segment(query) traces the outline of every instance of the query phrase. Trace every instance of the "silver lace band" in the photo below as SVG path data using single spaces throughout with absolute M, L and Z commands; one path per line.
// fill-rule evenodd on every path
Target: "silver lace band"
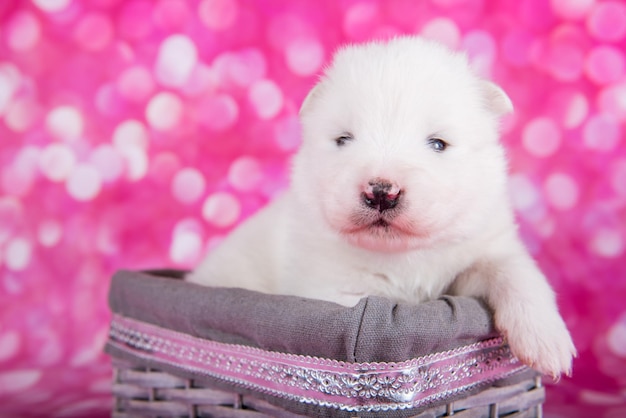
M 395 410 L 423 406 L 438 400 L 443 400 L 457 393 L 488 384 L 525 368 L 511 353 L 500 337 L 452 350 L 429 355 L 402 362 L 372 363 L 352 363 L 320 358 L 266 351 L 258 348 L 228 344 L 198 338 L 114 314 L 112 319 L 108 344 L 139 358 L 174 367 L 198 375 L 208 376 L 253 390 L 297 401 L 355 412 Z

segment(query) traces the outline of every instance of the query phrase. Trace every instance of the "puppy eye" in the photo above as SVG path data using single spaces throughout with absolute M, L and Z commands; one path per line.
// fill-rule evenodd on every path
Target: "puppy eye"
M 352 135 L 348 133 L 345 133 L 335 139 L 337 146 L 343 146 L 348 142 L 353 140 L 354 139 Z
M 443 140 L 439 138 L 434 137 L 428 139 L 428 144 L 434 151 L 438 152 L 442 152 L 446 150 L 449 145 L 448 143 Z

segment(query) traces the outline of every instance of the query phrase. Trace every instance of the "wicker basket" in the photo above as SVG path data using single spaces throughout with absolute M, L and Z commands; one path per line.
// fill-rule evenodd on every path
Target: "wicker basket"
M 352 309 L 325 302 L 285 296 L 265 295 L 240 289 L 217 289 L 203 287 L 177 280 L 181 272 L 164 271 L 147 273 L 120 272 L 114 276 L 110 292 L 110 302 L 113 314 L 106 351 L 112 356 L 115 373 L 113 391 L 116 401 L 112 417 L 296 417 L 300 416 L 375 417 L 379 416 L 402 417 L 540 417 L 545 393 L 537 374 L 519 363 L 493 331 L 489 312 L 481 303 L 467 298 L 451 298 L 414 306 L 397 305 L 382 298 L 368 298 Z M 416 337 L 416 328 L 424 332 Z

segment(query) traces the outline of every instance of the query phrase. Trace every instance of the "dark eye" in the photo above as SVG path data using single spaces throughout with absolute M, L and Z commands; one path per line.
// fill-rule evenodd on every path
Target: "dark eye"
M 448 148 L 449 144 L 443 140 L 439 138 L 433 137 L 435 138 L 429 138 L 428 140 L 428 144 L 434 151 L 438 152 L 442 152 Z
M 345 133 L 335 139 L 337 146 L 343 146 L 348 142 L 353 140 L 353 136 L 351 134 L 347 133 Z

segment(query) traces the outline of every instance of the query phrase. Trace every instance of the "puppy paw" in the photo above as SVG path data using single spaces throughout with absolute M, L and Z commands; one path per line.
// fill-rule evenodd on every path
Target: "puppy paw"
M 496 326 L 504 335 L 514 355 L 522 362 L 543 374 L 550 376 L 557 381 L 562 374 L 571 375 L 573 358 L 577 355 L 571 336 L 558 312 L 529 313 L 509 312 L 496 313 Z

